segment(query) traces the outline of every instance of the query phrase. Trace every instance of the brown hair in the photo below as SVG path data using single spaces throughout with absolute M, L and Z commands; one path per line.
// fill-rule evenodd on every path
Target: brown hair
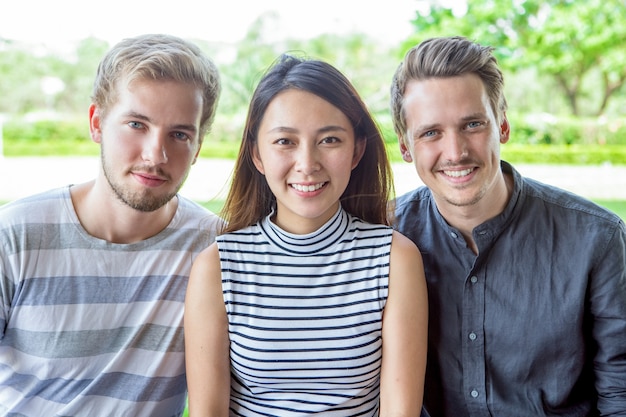
M 195 45 L 178 37 L 162 34 L 148 34 L 122 40 L 110 50 L 99 64 L 92 92 L 92 100 L 101 110 L 104 115 L 117 98 L 116 84 L 122 79 L 130 81 L 137 79 L 172 80 L 195 85 L 201 89 L 203 100 L 203 108 L 200 123 L 199 139 L 200 143 L 210 128 L 214 118 L 221 89 L 219 73 L 215 64 Z
M 391 98 L 391 110 L 394 128 L 397 135 L 402 138 L 406 133 L 406 121 L 403 106 L 404 92 L 409 81 L 436 78 L 460 76 L 469 73 L 473 73 L 480 77 L 484 85 L 497 121 L 501 122 L 507 107 L 506 101 L 503 90 L 504 82 L 502 73 L 498 67 L 496 58 L 492 54 L 493 48 L 481 45 L 459 36 L 428 39 L 409 50 L 393 76 L 390 94 Z
M 282 55 L 265 74 L 255 90 L 249 106 L 247 118 L 230 189 L 221 215 L 227 224 L 226 231 L 238 230 L 256 223 L 263 218 L 270 214 L 275 205 L 275 199 L 264 177 L 255 167 L 252 156 L 257 145 L 259 127 L 269 104 L 277 94 L 288 89 L 296 89 L 312 93 L 327 101 L 342 111 L 350 121 L 354 130 L 356 140 L 366 140 L 365 152 L 359 163 L 353 170 L 347 187 L 340 199 L 343 208 L 351 214 L 371 223 L 388 224 L 387 211 L 387 202 L 393 190 L 392 175 L 382 135 L 366 106 L 353 86 L 343 74 L 331 65 L 322 61 L 297 58 L 290 55 Z

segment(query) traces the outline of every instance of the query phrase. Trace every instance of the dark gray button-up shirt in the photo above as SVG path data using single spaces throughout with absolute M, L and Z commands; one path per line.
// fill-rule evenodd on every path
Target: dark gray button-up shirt
M 428 361 L 424 404 L 431 416 L 461 417 L 466 416 L 567 416 L 626 415 L 626 227 L 618 216 L 584 199 L 562 190 L 524 178 L 507 163 L 502 161 L 502 171 L 514 176 L 514 189 L 511 199 L 503 213 L 474 229 L 473 235 L 479 249 L 478 257 L 467 246 L 460 232 L 448 225 L 439 213 L 429 189 L 421 188 L 398 198 L 396 207 L 397 229 L 415 242 L 422 252 L 429 292 L 430 313 Z

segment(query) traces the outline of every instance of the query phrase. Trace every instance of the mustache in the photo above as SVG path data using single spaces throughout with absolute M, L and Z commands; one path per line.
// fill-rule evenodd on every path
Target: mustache
M 135 172 L 145 173 L 145 174 L 157 176 L 167 180 L 171 180 L 171 176 L 165 172 L 162 168 L 151 166 L 142 165 L 138 166 L 135 166 L 130 169 L 130 171 Z
M 436 170 L 443 170 L 453 168 L 472 166 L 481 166 L 480 161 L 475 160 L 472 158 L 466 157 L 459 160 L 454 161 L 448 160 L 441 163 L 436 166 Z

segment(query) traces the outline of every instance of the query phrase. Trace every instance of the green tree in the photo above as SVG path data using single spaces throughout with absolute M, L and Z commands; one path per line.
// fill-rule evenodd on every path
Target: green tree
M 59 78 L 63 81 L 65 88 L 62 95 L 57 102 L 57 107 L 59 110 L 67 113 L 78 114 L 86 117 L 87 112 L 87 108 L 91 102 L 90 98 L 93 84 L 98 64 L 109 48 L 108 42 L 96 38 L 90 37 L 80 41 L 73 57 L 62 61 L 58 66 L 57 71 Z
M 46 75 L 50 75 L 49 66 L 49 60 L 45 57 L 36 57 L 31 53 L 22 50 L 20 46 L 10 41 L 0 39 L 0 113 L 15 114 L 22 114 L 47 107 L 46 98 L 42 91 L 42 85 L 41 81 Z
M 551 77 L 565 97 L 573 115 L 599 115 L 604 113 L 611 98 L 621 90 L 626 80 L 626 6 L 622 0 L 588 0 L 584 2 L 573 0 L 467 0 L 467 10 L 463 13 L 454 14 L 452 9 L 434 5 L 428 11 L 417 11 L 414 23 L 416 32 L 405 44 L 405 49 L 424 39 L 432 36 L 461 35 L 495 47 L 495 53 L 504 69 L 512 71 L 536 67 L 537 74 Z
M 270 13 L 261 16 L 251 25 L 245 37 L 232 48 L 233 56 L 219 67 L 222 75 L 223 90 L 218 109 L 220 116 L 216 120 L 215 133 L 214 137 L 238 139 L 252 93 L 262 75 L 273 62 L 283 53 L 290 53 L 299 56 L 321 59 L 333 64 L 351 80 L 373 113 L 388 113 L 388 90 L 392 75 L 398 62 L 393 51 L 364 34 L 357 33 L 345 35 L 323 34 L 311 39 L 300 39 L 292 38 L 275 42 L 271 40 L 274 15 Z

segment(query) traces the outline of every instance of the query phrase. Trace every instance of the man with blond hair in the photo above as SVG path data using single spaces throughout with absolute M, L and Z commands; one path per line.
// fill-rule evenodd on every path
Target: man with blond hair
M 218 217 L 178 193 L 199 153 L 203 138 L 212 124 L 221 87 L 216 66 L 196 45 L 170 35 L 146 35 L 124 40 L 112 48 L 99 65 L 89 109 L 89 126 L 92 140 L 101 146 L 101 162 L 98 176 L 92 181 L 63 187 L 7 204 L 0 209 L 0 414 L 15 416 L 181 416 L 185 407 L 186 387 L 182 325 L 184 298 L 190 267 L 197 253 L 213 242 L 220 224 Z

